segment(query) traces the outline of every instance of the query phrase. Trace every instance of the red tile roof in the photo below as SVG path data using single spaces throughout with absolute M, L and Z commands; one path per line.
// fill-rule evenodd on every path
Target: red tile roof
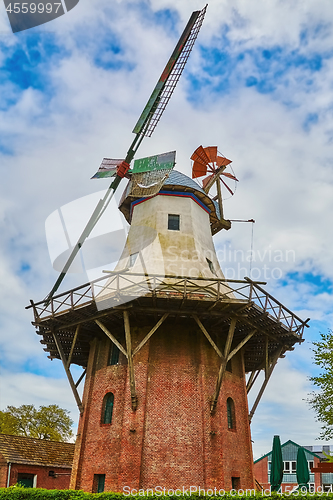
M 75 445 L 71 443 L 58 442 L 11 435 L 0 434 L 0 454 L 2 454 L 6 462 L 21 464 L 71 468 L 72 466 Z

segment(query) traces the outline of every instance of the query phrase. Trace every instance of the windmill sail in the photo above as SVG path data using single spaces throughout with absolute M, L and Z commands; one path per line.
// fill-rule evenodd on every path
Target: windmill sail
M 69 257 L 53 288 L 44 301 L 47 305 L 58 289 L 66 274 L 84 242 L 88 237 L 108 206 L 113 196 L 136 153 L 145 135 L 146 136 L 151 136 L 177 84 L 197 37 L 206 13 L 207 5 L 202 10 L 193 12 L 185 29 L 147 104 L 138 121 L 133 131 L 136 135 L 131 145 L 128 150 L 125 160 L 118 164 L 115 172 L 110 167 L 110 175 L 104 175 L 104 177 L 111 176 L 115 177 L 113 181 L 106 192 L 105 196 L 100 200 L 76 244 L 73 248 Z M 110 162 L 119 160 L 110 160 Z
M 100 166 L 97 172 L 91 178 L 91 179 L 98 178 L 102 178 L 113 177 L 115 176 L 117 172 L 117 167 L 125 160 L 123 159 L 116 159 L 104 158 L 102 161 Z
M 202 10 L 193 12 L 191 17 L 184 31 L 179 40 L 177 45 L 166 66 L 153 92 L 136 125 L 133 130 L 134 133 L 141 134 L 150 137 L 162 115 L 178 82 L 195 42 L 203 22 L 207 7 L 207 4 Z

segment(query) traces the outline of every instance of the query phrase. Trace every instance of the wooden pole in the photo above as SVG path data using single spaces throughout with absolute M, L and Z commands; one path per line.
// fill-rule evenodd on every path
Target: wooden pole
M 138 405 L 135 386 L 135 381 L 133 361 L 132 353 L 131 338 L 130 328 L 129 315 L 128 311 L 124 310 L 123 312 L 125 332 L 126 344 L 129 370 L 130 386 L 131 399 L 132 409 L 134 412 L 137 408 L 137 403 Z
M 164 321 L 168 316 L 170 314 L 166 313 L 165 313 L 156 324 L 150 331 L 146 336 L 135 349 L 133 352 L 132 356 L 135 357 L 133 356 L 139 352 L 139 351 L 146 343 Z
M 67 361 L 61 344 L 57 335 L 55 332 L 52 332 L 54 339 L 56 345 L 62 362 L 73 393 L 78 407 L 80 412 L 80 414 L 82 414 L 84 409 L 79 395 L 76 387 L 71 373 L 67 365 Z
M 229 329 L 228 335 L 225 346 L 224 350 L 224 354 L 220 368 L 215 391 L 212 399 L 211 408 L 211 414 L 215 411 L 221 387 L 224 374 L 226 369 L 227 361 L 231 346 L 237 320 L 238 319 L 232 318 Z
M 110 339 L 119 349 L 127 358 L 128 356 L 128 355 L 126 351 L 123 347 L 118 341 L 104 325 L 100 321 L 96 320 L 94 321 Z
M 277 352 L 273 358 L 270 366 L 268 370 L 267 377 L 265 373 L 265 379 L 263 383 L 255 401 L 249 414 L 249 423 L 251 423 L 251 421 L 258 405 L 262 396 L 267 385 L 274 368 L 284 348 L 284 346 L 277 351 Z

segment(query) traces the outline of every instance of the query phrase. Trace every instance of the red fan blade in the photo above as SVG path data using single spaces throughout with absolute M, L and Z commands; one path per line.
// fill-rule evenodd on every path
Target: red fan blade
M 209 147 L 205 147 L 204 150 L 209 159 L 209 162 L 214 163 L 216 162 L 217 158 L 217 147 L 215 146 L 211 146 Z
M 207 174 L 207 166 L 197 161 L 194 161 L 192 169 L 192 179 L 199 177 L 200 177 Z
M 203 179 L 202 183 L 203 185 L 204 190 L 205 188 L 208 183 L 212 178 L 213 176 L 214 178 L 214 174 L 210 175 L 204 179 Z
M 194 152 L 191 157 L 192 161 L 196 161 L 204 165 L 207 165 L 210 161 L 209 157 L 207 156 L 203 147 L 201 146 L 199 146 Z
M 224 157 L 218 156 L 217 157 L 216 162 L 218 166 L 218 167 L 225 166 L 226 166 L 232 162 L 232 161 Z
M 223 184 L 228 190 L 231 194 L 232 196 L 234 193 L 225 182 L 221 179 L 220 179 Z
M 221 175 L 223 175 L 233 180 L 238 181 L 238 179 L 233 175 L 227 172 L 222 172 Z

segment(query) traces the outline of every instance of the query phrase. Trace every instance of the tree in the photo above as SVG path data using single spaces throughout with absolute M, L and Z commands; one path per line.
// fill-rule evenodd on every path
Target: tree
M 313 343 L 314 345 L 313 351 L 314 353 L 314 363 L 321 368 L 322 368 L 323 372 L 316 376 L 310 378 L 314 385 L 318 387 L 321 391 L 317 392 L 312 392 L 308 401 L 311 406 L 315 411 L 317 415 L 318 421 L 322 423 L 322 430 L 319 438 L 324 440 L 333 438 L 333 332 L 331 331 L 325 334 L 320 333 L 321 340 Z
M 69 416 L 69 411 L 61 408 L 57 405 L 41 406 L 37 409 L 32 405 L 22 405 L 19 407 L 11 406 L 7 406 L 6 410 L 0 411 L 0 433 L 5 434 L 16 435 L 56 441 L 68 441 L 73 435 L 71 428 L 73 422 Z

